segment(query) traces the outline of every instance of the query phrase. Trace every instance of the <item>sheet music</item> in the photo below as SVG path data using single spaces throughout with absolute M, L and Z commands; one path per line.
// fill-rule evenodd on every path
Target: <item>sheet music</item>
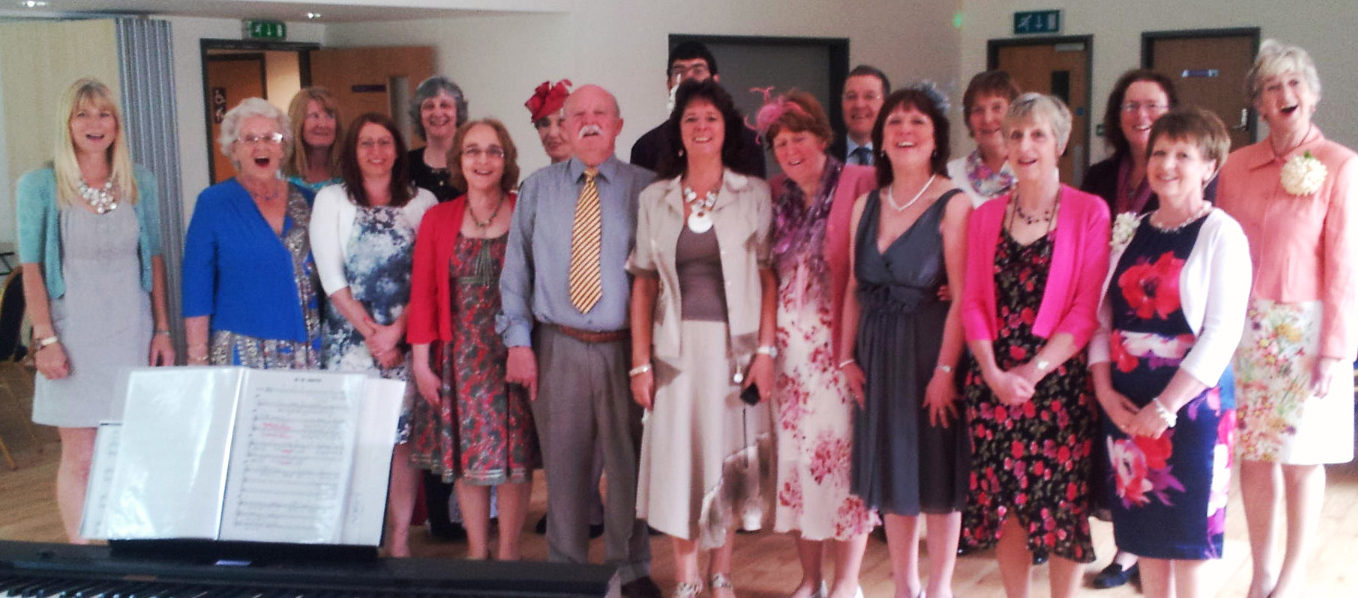
M 327 376 L 312 372 L 250 371 L 246 375 L 230 449 L 230 467 L 227 479 L 219 539 L 311 543 L 339 543 L 342 535 L 347 490 L 350 486 L 358 417 L 363 392 L 362 377 Z
M 108 535 L 106 515 L 117 459 L 117 452 L 120 440 L 121 423 L 117 422 L 101 422 L 97 430 L 79 533 L 83 539 L 106 539 Z
M 406 390 L 406 383 L 368 377 L 364 382 L 364 394 L 352 478 L 348 495 L 345 520 L 341 543 L 351 545 L 377 545 L 381 543 L 392 455 Z

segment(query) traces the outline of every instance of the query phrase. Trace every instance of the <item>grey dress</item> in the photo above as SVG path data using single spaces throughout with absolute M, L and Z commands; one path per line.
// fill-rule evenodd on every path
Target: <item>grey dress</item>
M 149 294 L 141 287 L 141 268 L 138 247 L 139 222 L 131 205 L 124 204 L 101 216 L 78 206 L 63 207 L 60 214 L 62 270 L 66 285 L 65 295 L 50 300 L 52 324 L 69 361 L 70 375 L 59 380 L 49 380 L 40 374 L 36 376 L 33 412 L 34 423 L 62 427 L 95 427 L 101 420 L 120 419 L 124 397 L 116 396 L 122 369 L 147 365 L 153 326 Z

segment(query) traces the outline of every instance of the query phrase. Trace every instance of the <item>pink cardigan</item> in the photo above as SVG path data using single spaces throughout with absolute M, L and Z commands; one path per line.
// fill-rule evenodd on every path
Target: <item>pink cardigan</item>
M 833 195 L 826 231 L 824 251 L 831 278 L 832 292 L 832 339 L 838 339 L 841 326 L 843 304 L 849 278 L 849 250 L 854 231 L 850 230 L 853 205 L 858 197 L 871 191 L 876 187 L 875 170 L 871 167 L 845 164 Z M 780 173 L 770 180 L 770 187 L 776 194 L 780 191 L 787 177 Z M 832 342 L 837 362 L 841 357 L 837 354 L 839 342 Z
M 1077 346 L 1084 346 L 1098 326 L 1096 317 L 1102 283 L 1109 266 L 1110 220 L 1106 203 L 1099 197 L 1062 185 L 1049 274 L 1041 303 L 1033 325 L 1033 333 L 1045 339 L 1062 332 L 1071 334 Z M 963 298 L 962 319 L 967 340 L 995 340 L 998 329 L 994 276 L 994 258 L 1010 196 L 1006 195 L 984 203 L 974 211 L 970 219 L 967 244 L 966 281 Z

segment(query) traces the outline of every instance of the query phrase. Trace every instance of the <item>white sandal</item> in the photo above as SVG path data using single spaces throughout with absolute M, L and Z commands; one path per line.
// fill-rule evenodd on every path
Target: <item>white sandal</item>
M 675 598 L 696 598 L 701 595 L 703 588 L 701 582 L 679 582 L 676 586 L 673 596 Z
M 728 575 L 721 573 L 713 573 L 709 582 L 709 588 L 713 591 L 714 595 L 718 590 L 730 590 L 734 596 L 734 587 Z

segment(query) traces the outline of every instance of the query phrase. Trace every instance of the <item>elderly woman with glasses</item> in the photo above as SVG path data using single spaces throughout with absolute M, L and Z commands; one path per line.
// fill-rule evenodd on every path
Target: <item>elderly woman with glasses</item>
M 238 176 L 207 188 L 199 195 L 186 236 L 183 264 L 183 308 L 190 365 L 239 365 L 268 369 L 318 369 L 321 355 L 319 283 L 308 236 L 312 197 L 309 191 L 287 182 L 279 175 L 292 134 L 288 117 L 263 99 L 247 98 L 225 115 L 218 144 L 237 170 Z

